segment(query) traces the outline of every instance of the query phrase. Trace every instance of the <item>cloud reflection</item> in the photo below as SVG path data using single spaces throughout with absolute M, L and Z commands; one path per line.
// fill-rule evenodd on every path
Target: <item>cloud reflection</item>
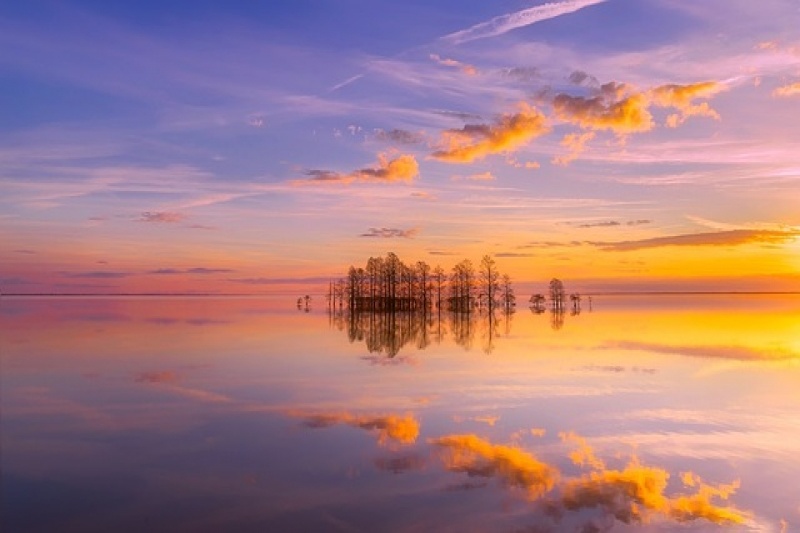
M 377 433 L 379 444 L 384 445 L 391 441 L 400 444 L 414 444 L 419 434 L 420 425 L 416 418 L 410 414 L 404 416 L 394 415 L 377 415 L 353 414 L 348 412 L 328 413 L 316 413 L 290 412 L 288 415 L 303 419 L 305 426 L 313 428 L 322 428 L 342 424 Z
M 555 466 L 542 461 L 526 450 L 514 445 L 497 445 L 474 434 L 452 435 L 429 440 L 431 444 L 446 449 L 441 458 L 447 470 L 466 473 L 470 476 L 493 477 L 510 487 L 524 489 L 529 500 L 540 503 L 542 512 L 556 522 L 561 522 L 567 514 L 592 509 L 599 510 L 605 520 L 611 519 L 627 524 L 639 524 L 658 519 L 682 523 L 703 520 L 716 524 L 745 524 L 751 521 L 750 514 L 735 507 L 722 505 L 739 487 L 739 481 L 712 486 L 692 472 L 681 473 L 680 480 L 688 493 L 667 494 L 671 474 L 663 468 L 643 465 L 635 455 L 622 469 L 609 468 L 596 454 L 586 439 L 572 432 L 560 433 L 563 442 L 577 445 L 569 455 L 571 462 L 590 471 L 576 477 L 567 477 Z

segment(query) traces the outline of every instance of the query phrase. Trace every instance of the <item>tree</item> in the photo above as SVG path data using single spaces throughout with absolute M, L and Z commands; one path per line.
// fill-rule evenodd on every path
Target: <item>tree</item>
M 479 270 L 481 295 L 483 300 L 485 300 L 487 305 L 489 314 L 493 313 L 496 303 L 496 296 L 499 291 L 499 274 L 497 270 L 495 260 L 488 255 L 486 255 L 482 258 Z
M 453 267 L 450 286 L 451 293 L 450 302 L 451 310 L 470 313 L 473 305 L 474 299 L 475 279 L 474 268 L 470 259 L 465 259 Z
M 564 309 L 565 291 L 564 286 L 562 282 L 558 278 L 554 278 L 550 281 L 549 286 L 551 305 L 554 309 Z
M 507 313 L 512 311 L 516 305 L 516 298 L 513 289 L 510 276 L 507 274 L 503 274 L 502 279 L 502 301 L 504 309 Z
M 418 285 L 418 299 L 420 300 L 423 311 L 427 311 L 430 305 L 430 291 L 431 287 L 430 285 L 431 281 L 430 277 L 431 269 L 429 265 L 423 261 L 418 261 L 416 265 L 416 274 Z
M 437 308 L 441 309 L 442 297 L 445 288 L 446 280 L 446 275 L 444 270 L 438 265 L 433 269 L 433 279 L 435 290 L 436 298 L 436 302 Z

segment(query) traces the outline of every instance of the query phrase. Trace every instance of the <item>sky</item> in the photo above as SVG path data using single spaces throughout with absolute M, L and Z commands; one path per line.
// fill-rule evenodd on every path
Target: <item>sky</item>
M 318 293 L 350 266 L 393 251 L 409 264 L 420 260 L 449 270 L 457 261 L 491 255 L 525 293 L 558 276 L 569 290 L 800 290 L 800 3 L 796 0 L 573 0 L 421 1 L 349 0 L 140 2 L 34 1 L 0 5 L 0 289 L 5 293 Z

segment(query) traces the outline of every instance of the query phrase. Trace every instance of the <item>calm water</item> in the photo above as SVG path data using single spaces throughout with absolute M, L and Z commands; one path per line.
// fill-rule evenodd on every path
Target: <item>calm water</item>
M 577 315 L 536 314 L 525 308 L 495 321 L 411 316 L 330 316 L 322 309 L 298 311 L 291 302 L 252 298 L 4 299 L 0 302 L 2 520 L 4 531 L 527 531 L 800 531 L 800 297 L 597 297 Z

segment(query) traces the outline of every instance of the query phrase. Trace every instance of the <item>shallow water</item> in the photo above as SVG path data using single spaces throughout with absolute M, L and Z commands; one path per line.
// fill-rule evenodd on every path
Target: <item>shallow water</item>
M 524 307 L 490 322 L 484 317 L 330 314 L 319 306 L 307 313 L 284 301 L 256 298 L 3 298 L 0 302 L 0 428 L 3 524 L 7 531 L 592 531 L 800 531 L 800 296 L 717 296 L 597 297 L 577 314 L 534 313 Z

